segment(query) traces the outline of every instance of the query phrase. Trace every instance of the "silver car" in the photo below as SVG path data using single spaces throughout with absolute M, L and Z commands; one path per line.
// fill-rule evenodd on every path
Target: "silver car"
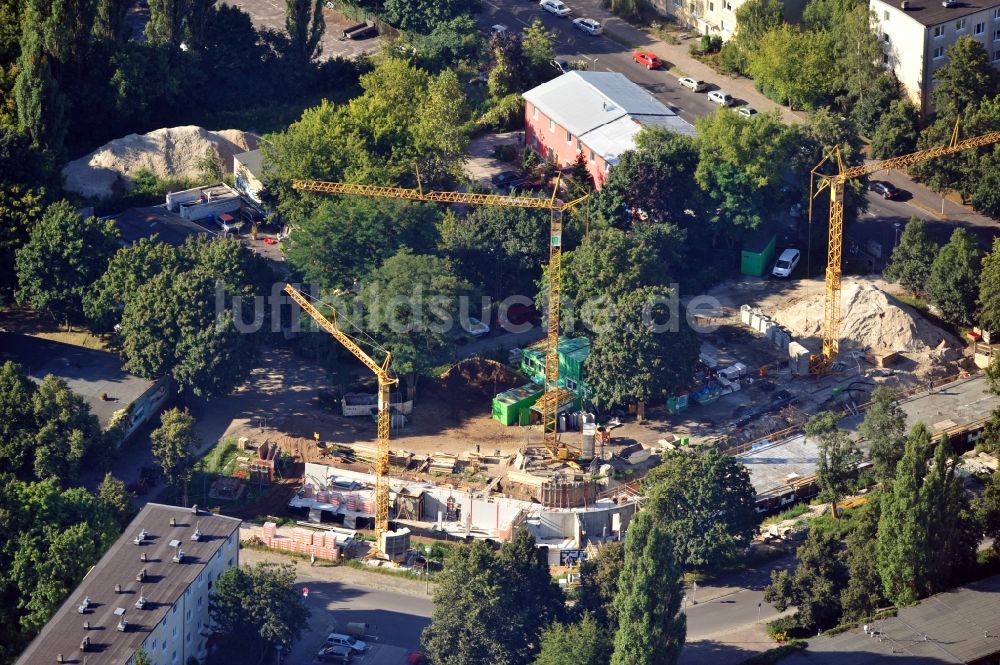
M 600 22 L 596 20 L 588 18 L 578 18 L 573 20 L 574 26 L 585 33 L 596 36 L 603 33 L 603 28 Z
M 567 17 L 571 12 L 570 8 L 559 0 L 540 0 L 539 6 L 553 14 L 560 17 Z

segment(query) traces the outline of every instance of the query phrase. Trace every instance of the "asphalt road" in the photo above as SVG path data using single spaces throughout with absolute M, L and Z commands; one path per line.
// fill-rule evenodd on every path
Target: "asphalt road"
M 555 35 L 556 55 L 571 61 L 582 60 L 589 61 L 593 70 L 619 72 L 647 90 L 681 117 L 692 124 L 696 118 L 713 113 L 719 106 L 707 100 L 705 92 L 695 93 L 678 85 L 676 77 L 661 69 L 651 71 L 633 61 L 631 51 L 603 35 L 591 36 L 575 28 L 571 18 L 559 18 L 544 10 L 535 2 L 527 0 L 510 0 L 503 5 L 491 0 L 483 0 L 483 10 L 478 17 L 478 23 L 484 27 L 499 23 L 512 29 L 521 30 L 540 18 L 545 28 Z

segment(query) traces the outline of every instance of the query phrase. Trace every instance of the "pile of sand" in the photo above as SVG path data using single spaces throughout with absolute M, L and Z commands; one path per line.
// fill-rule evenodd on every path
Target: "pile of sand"
M 112 141 L 86 156 L 68 163 L 62 170 L 66 189 L 87 197 L 107 198 L 118 192 L 132 189 L 131 176 L 140 169 L 148 169 L 160 177 L 175 177 L 198 178 L 202 170 L 199 164 L 210 149 L 218 155 L 224 173 L 233 173 L 233 155 L 258 148 L 259 139 L 257 135 L 233 129 L 214 132 L 195 125 L 170 128 L 161 128 L 144 135 L 132 134 Z
M 497 361 L 476 357 L 471 357 L 462 360 L 438 377 L 435 388 L 439 391 L 449 394 L 452 399 L 488 401 L 498 393 L 528 383 L 527 379 Z
M 953 360 L 959 355 L 960 343 L 954 336 L 932 324 L 911 308 L 871 284 L 856 283 L 845 286 L 842 292 L 841 344 L 844 349 L 866 351 L 878 354 L 903 353 L 910 357 L 923 356 L 928 360 L 943 362 Z M 800 338 L 821 337 L 824 308 L 824 294 L 816 294 L 802 298 L 775 312 L 773 317 Z

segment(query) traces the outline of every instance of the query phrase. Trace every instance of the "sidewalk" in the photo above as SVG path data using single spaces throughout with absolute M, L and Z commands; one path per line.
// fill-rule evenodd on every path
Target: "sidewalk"
M 803 122 L 808 118 L 807 114 L 793 111 L 770 100 L 756 89 L 752 79 L 721 74 L 691 56 L 688 52 L 689 45 L 696 42 L 696 38 L 681 41 L 677 46 L 669 44 L 634 26 L 606 10 L 600 0 L 575 0 L 572 4 L 576 15 L 590 17 L 602 22 L 607 37 L 629 48 L 651 51 L 664 60 L 670 74 L 676 77 L 687 76 L 717 84 L 735 97 L 746 100 L 750 106 L 761 112 L 778 110 L 786 123 Z

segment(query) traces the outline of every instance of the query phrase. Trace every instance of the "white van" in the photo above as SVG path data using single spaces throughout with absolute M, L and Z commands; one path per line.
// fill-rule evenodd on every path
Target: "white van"
M 800 252 L 796 249 L 789 248 L 784 250 L 779 257 L 774 266 L 772 272 L 772 276 L 783 278 L 789 277 L 797 265 L 800 259 Z

